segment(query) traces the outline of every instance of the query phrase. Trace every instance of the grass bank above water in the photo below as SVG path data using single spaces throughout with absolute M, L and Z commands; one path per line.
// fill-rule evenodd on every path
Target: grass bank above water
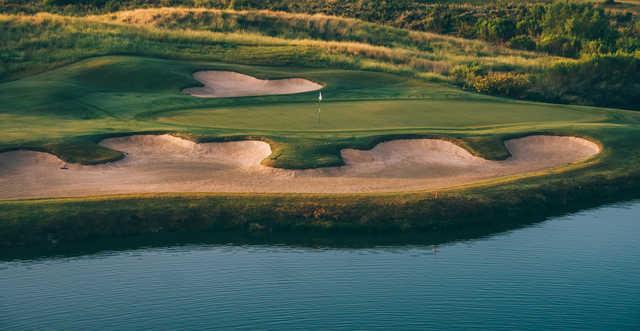
M 170 233 L 198 233 L 203 236 L 230 233 L 243 233 L 261 236 L 291 234 L 345 235 L 365 234 L 440 233 L 444 235 L 476 228 L 496 229 L 543 220 L 547 217 L 611 202 L 640 196 L 640 173 L 629 173 L 624 176 L 575 177 L 564 174 L 548 176 L 545 181 L 528 179 L 491 187 L 482 187 L 474 189 L 378 195 L 342 195 L 338 196 L 298 195 L 199 194 L 128 196 L 0 202 L 0 245 L 6 247 L 25 246 L 42 247 L 101 238 L 118 238 L 149 234 Z

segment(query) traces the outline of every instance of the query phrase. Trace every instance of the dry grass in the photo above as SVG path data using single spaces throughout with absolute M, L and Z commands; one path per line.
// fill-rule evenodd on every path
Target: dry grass
M 339 66 L 409 74 L 446 81 L 449 70 L 455 66 L 472 64 L 488 71 L 509 71 L 532 72 L 538 71 L 559 59 L 541 54 L 514 50 L 479 41 L 388 27 L 351 19 L 320 15 L 295 14 L 269 11 L 243 11 L 182 8 L 160 8 L 131 10 L 96 16 L 74 17 L 43 13 L 32 15 L 0 15 L 0 26 L 4 31 L 0 38 L 6 51 L 0 58 L 0 76 L 6 77 L 30 67 L 30 71 L 41 71 L 51 66 L 70 62 L 88 56 L 131 52 L 155 56 L 240 62 L 268 63 L 270 56 L 282 57 L 281 63 L 293 63 L 301 65 L 317 65 L 321 63 Z M 247 46 L 234 49 L 223 45 Z
M 413 31 L 378 25 L 354 19 L 315 14 L 314 15 L 263 10 L 251 11 L 220 10 L 196 8 L 159 8 L 157 9 L 139 9 L 89 17 L 104 22 L 116 22 L 155 28 L 177 30 L 199 30 L 230 33 L 237 30 L 258 40 L 266 35 L 258 32 L 268 30 L 269 35 L 285 39 L 297 45 L 304 45 L 323 48 L 330 51 L 372 58 L 397 64 L 404 64 L 417 70 L 445 74 L 453 65 L 475 63 L 493 70 L 502 68 L 528 70 L 537 70 L 559 59 L 539 53 L 511 49 L 482 41 L 466 39 L 426 32 Z

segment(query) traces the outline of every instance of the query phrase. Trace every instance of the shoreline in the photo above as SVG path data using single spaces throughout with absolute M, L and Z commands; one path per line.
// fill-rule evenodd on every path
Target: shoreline
M 347 236 L 354 234 L 430 233 L 462 230 L 471 227 L 489 227 L 522 222 L 534 223 L 549 217 L 640 197 L 640 171 L 615 178 L 581 178 L 572 182 L 561 175 L 553 175 L 543 183 L 530 178 L 503 185 L 447 191 L 403 194 L 353 195 L 232 194 L 177 194 L 110 196 L 104 197 L 0 201 L 0 247 L 40 247 L 44 250 L 58 245 L 104 238 L 118 238 L 171 233 L 214 234 L 234 233 L 243 234 L 343 234 Z

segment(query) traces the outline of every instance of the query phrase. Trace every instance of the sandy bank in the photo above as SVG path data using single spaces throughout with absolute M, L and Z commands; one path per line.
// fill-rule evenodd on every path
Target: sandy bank
M 599 153 L 601 147 L 590 141 L 577 137 L 533 136 L 510 140 L 505 143 L 513 156 L 505 161 L 491 161 L 474 156 L 464 149 L 448 141 L 432 139 L 398 140 L 382 143 L 367 151 L 347 149 L 341 152 L 346 164 L 340 167 L 299 170 L 277 169 L 263 166 L 259 163 L 271 153 L 269 144 L 258 141 L 246 141 L 198 144 L 168 135 L 154 136 L 147 135 L 108 139 L 102 142 L 104 146 L 125 152 L 129 155 L 123 160 L 107 164 L 90 166 L 69 164 L 67 169 L 61 169 L 65 162 L 50 154 L 31 151 L 14 151 L 0 154 L 0 198 L 54 197 L 111 194 L 163 192 L 275 192 L 298 193 L 347 193 L 404 191 L 446 188 L 485 179 L 495 178 L 547 169 L 585 160 Z
M 235 72 L 225 71 L 200 71 L 193 74 L 195 79 L 203 83 L 204 87 L 197 87 L 184 89 L 183 92 L 191 95 L 195 97 L 208 98 L 236 97 L 251 96 L 293 94 L 320 90 L 323 85 L 301 78 L 295 78 L 272 80 L 263 80 L 250 76 Z

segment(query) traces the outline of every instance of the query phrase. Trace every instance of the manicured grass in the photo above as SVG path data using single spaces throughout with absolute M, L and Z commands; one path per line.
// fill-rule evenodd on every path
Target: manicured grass
M 636 170 L 640 160 L 640 114 L 631 111 L 522 102 L 471 94 L 443 85 L 386 73 L 312 68 L 251 66 L 204 62 L 191 62 L 123 56 L 109 56 L 83 60 L 75 64 L 0 85 L 0 151 L 24 148 L 49 151 L 73 162 L 94 163 L 122 158 L 119 152 L 100 147 L 96 144 L 105 137 L 141 133 L 174 133 L 199 141 L 254 138 L 268 140 L 272 145 L 275 155 L 265 163 L 280 167 L 303 168 L 341 164 L 339 152 L 342 148 L 370 148 L 385 140 L 410 137 L 439 137 L 452 140 L 485 157 L 497 159 L 508 157 L 502 140 L 537 133 L 585 136 L 602 142 L 604 152 L 590 163 L 523 176 L 495 180 L 452 190 L 365 195 L 208 194 L 158 195 L 14 201 L 0 202 L 0 245 L 41 243 L 51 239 L 69 240 L 168 231 L 271 231 L 324 230 L 335 231 L 425 231 L 513 217 L 542 217 L 555 213 L 637 195 L 640 191 L 640 173 Z M 198 99 L 181 93 L 182 88 L 199 84 L 191 76 L 192 72 L 204 69 L 234 70 L 264 78 L 301 77 L 327 84 L 319 122 L 315 93 L 279 96 L 219 99 Z
M 256 105 L 218 108 L 201 110 L 182 110 L 159 118 L 159 122 L 188 127 L 231 129 L 246 131 L 307 132 L 365 132 L 388 131 L 425 130 L 441 131 L 490 130 L 514 126 L 533 126 L 544 123 L 559 125 L 600 122 L 606 120 L 606 115 L 571 109 L 561 110 L 543 105 L 464 101 L 448 100 L 389 100 L 391 101 L 324 102 L 320 105 L 314 102 L 295 104 L 279 104 L 264 106 Z
M 53 152 L 65 160 L 94 163 L 121 158 L 121 154 L 95 145 L 104 137 L 122 134 L 153 132 L 170 132 L 201 141 L 254 137 L 272 142 L 275 152 L 269 164 L 280 167 L 301 168 L 341 164 L 338 151 L 343 148 L 371 148 L 375 143 L 400 136 L 443 136 L 470 142 L 466 145 L 478 153 L 493 150 L 498 152 L 483 155 L 490 158 L 505 157 L 504 149 L 497 140 L 478 137 L 496 135 L 520 135 L 525 133 L 574 127 L 607 127 L 615 124 L 612 120 L 617 112 L 594 108 L 562 106 L 511 101 L 468 93 L 443 85 L 386 73 L 332 69 L 250 66 L 203 62 L 190 62 L 123 56 L 110 56 L 88 59 L 66 67 L 0 85 L 4 93 L 0 97 L 0 151 L 25 147 Z M 264 78 L 302 77 L 326 84 L 323 92 L 326 101 L 318 106 L 315 93 L 261 97 L 212 99 L 201 99 L 182 94 L 181 89 L 200 84 L 192 78 L 192 72 L 205 69 L 238 71 Z

